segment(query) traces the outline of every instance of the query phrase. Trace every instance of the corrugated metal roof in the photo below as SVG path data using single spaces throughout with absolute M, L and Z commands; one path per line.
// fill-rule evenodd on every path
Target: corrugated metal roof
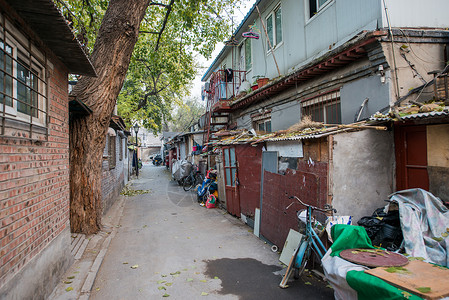
M 436 111 L 424 113 L 411 114 L 409 115 L 401 116 L 401 120 L 416 120 L 429 119 L 442 117 L 449 116 L 449 111 L 447 110 L 443 110 L 445 111 Z M 394 117 L 371 117 L 370 120 L 377 121 L 397 121 L 398 119 Z
M 291 141 L 309 139 L 316 139 L 328 136 L 342 133 L 350 131 L 366 129 L 369 125 L 365 122 L 358 124 L 363 127 L 357 127 L 357 124 L 351 127 L 341 128 L 336 126 L 334 127 L 327 127 L 311 129 L 311 128 L 306 129 L 300 132 L 286 133 L 281 134 L 277 133 L 271 133 L 263 135 L 258 135 L 254 136 L 249 132 L 243 132 L 237 135 L 223 139 L 213 144 L 223 146 L 227 145 L 240 144 L 244 144 L 253 143 L 255 144 L 263 142 L 270 142 Z M 346 125 L 340 125 L 343 126 L 348 126 Z

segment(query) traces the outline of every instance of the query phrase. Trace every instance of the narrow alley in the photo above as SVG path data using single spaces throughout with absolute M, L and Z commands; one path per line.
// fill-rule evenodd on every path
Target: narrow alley
M 304 299 L 333 299 L 333 290 L 310 274 L 296 281 L 292 281 L 289 288 L 283 290 L 278 286 L 281 278 L 279 274 L 283 267 L 279 262 L 279 254 L 272 252 L 269 246 L 253 235 L 250 227 L 219 209 L 206 209 L 198 205 L 195 193 L 186 192 L 173 181 L 164 167 L 145 165 L 138 179 L 131 182 L 133 190 L 149 190 L 149 193 L 126 198 L 121 219 L 115 236 L 112 240 L 97 275 L 89 299 L 153 299 L 165 297 L 172 299 L 197 299 L 204 295 L 211 299 L 296 299 L 300 296 Z

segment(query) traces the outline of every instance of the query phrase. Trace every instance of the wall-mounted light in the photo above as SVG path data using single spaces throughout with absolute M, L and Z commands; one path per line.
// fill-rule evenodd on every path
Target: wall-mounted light
M 380 74 L 380 79 L 381 83 L 385 83 L 386 80 L 385 75 L 384 69 L 383 65 L 379 65 L 378 70 L 379 76 Z

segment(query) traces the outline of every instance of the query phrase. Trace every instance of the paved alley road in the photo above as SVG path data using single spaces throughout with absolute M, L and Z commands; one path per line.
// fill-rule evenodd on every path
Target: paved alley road
M 284 290 L 277 287 L 282 276 L 274 274 L 283 268 L 278 262 L 279 255 L 271 251 L 269 246 L 253 235 L 251 230 L 239 220 L 218 209 L 206 209 L 198 205 L 195 194 L 191 192 L 186 192 L 172 180 L 165 168 L 145 164 L 138 180 L 132 182 L 132 189 L 150 190 L 150 193 L 126 198 L 123 213 L 116 235 L 112 240 L 97 276 L 91 294 L 91 299 L 161 299 L 164 295 L 170 299 L 333 299 L 333 291 L 322 282 L 307 276 L 291 283 L 289 288 Z

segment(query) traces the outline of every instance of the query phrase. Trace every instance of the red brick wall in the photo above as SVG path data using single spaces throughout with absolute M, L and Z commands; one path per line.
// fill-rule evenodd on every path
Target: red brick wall
M 68 74 L 66 68 L 53 60 L 54 70 L 50 70 L 48 102 L 49 132 L 48 141 L 38 142 L 25 139 L 21 140 L 10 137 L 0 137 L 0 287 L 4 284 L 66 228 L 69 224 L 69 178 L 68 93 Z

